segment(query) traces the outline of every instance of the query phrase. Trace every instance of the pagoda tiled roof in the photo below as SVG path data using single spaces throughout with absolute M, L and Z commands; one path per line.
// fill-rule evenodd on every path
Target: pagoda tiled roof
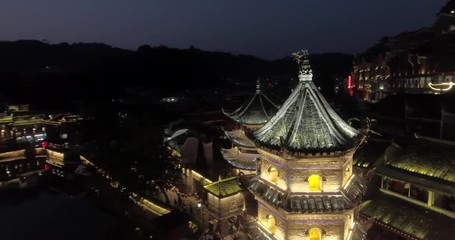
M 244 153 L 240 151 L 237 147 L 232 147 L 234 148 L 227 149 L 221 148 L 220 150 L 224 159 L 228 161 L 231 165 L 237 168 L 247 170 L 256 170 L 256 159 L 260 156 L 259 154 L 249 153 Z
M 289 213 L 321 213 L 325 212 L 329 213 L 334 212 L 340 212 L 344 210 L 351 209 L 359 203 L 361 202 L 361 199 L 366 190 L 366 183 L 361 177 L 354 176 L 347 187 L 342 189 L 338 192 L 331 193 L 315 192 L 294 192 L 288 193 L 280 189 L 261 180 L 260 176 L 257 176 L 250 179 L 247 184 L 250 191 L 256 196 L 260 198 L 277 208 L 280 208 Z
M 227 112 L 223 109 L 223 113 L 230 118 L 239 123 L 246 125 L 261 125 L 266 123 L 276 112 L 279 106 L 273 102 L 270 98 L 265 95 L 261 90 L 258 82 L 255 94 L 251 98 L 238 108 L 231 112 Z
M 347 150 L 353 148 L 356 143 L 356 138 L 359 132 L 341 119 L 328 103 L 317 88 L 312 81 L 312 73 L 307 59 L 304 63 L 300 68 L 299 83 L 285 102 L 275 115 L 266 124 L 256 131 L 252 133 L 252 140 L 256 142 L 258 146 L 263 146 L 270 149 L 281 150 L 285 149 L 290 153 L 321 153 Z
M 255 148 L 255 146 L 253 142 L 246 136 L 243 130 L 237 129 L 238 130 L 230 131 L 224 131 L 226 136 L 228 137 L 231 142 L 238 146 L 249 148 Z

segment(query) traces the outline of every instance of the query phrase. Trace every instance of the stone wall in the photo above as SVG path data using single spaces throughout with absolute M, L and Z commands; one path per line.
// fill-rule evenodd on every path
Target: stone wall
M 242 192 L 240 192 L 240 193 L 220 199 L 216 196 L 210 193 L 208 195 L 208 207 L 211 212 L 216 216 L 221 219 L 223 218 L 232 216 L 241 213 L 244 205 L 244 197 Z
M 283 168 L 266 160 L 261 160 L 261 178 L 268 181 L 269 182 L 276 185 L 283 190 L 287 190 L 287 178 L 288 178 L 287 174 L 286 169 Z M 278 175 L 276 183 L 275 183 L 271 181 L 271 177 L 270 170 L 272 167 L 276 168 L 278 172 Z
M 305 214 L 287 214 L 278 211 L 265 203 L 259 202 L 258 207 L 258 224 L 261 229 L 266 232 L 275 239 L 300 240 L 309 240 L 309 230 L 313 228 L 319 229 L 321 233 L 321 239 L 328 240 L 341 240 L 347 238 L 352 221 L 353 215 L 352 210 L 341 213 Z M 270 221 L 271 215 L 275 222 L 275 228 L 273 234 L 270 229 Z
M 260 202 L 258 204 L 258 227 L 270 235 L 273 235 L 274 239 L 278 239 L 280 240 L 285 239 L 286 229 L 286 223 L 282 216 L 275 210 L 272 209 L 265 205 Z M 272 218 L 275 223 L 275 226 L 273 234 L 270 229 L 269 230 L 270 224 L 270 218 Z
M 342 175 L 341 170 L 341 166 L 333 166 L 333 169 L 322 169 L 300 170 L 288 170 L 288 185 L 292 192 L 310 192 L 309 183 L 308 178 L 313 175 L 318 175 L 320 179 L 320 184 L 322 192 L 337 192 L 341 186 L 341 181 Z
M 354 151 L 351 151 L 342 156 L 332 156 L 296 159 L 285 159 L 260 149 L 261 159 L 260 170 L 261 178 L 276 185 L 284 191 L 290 188 L 292 192 L 309 192 L 309 185 L 308 178 L 312 175 L 318 175 L 321 180 L 321 188 L 323 192 L 336 192 L 348 181 L 352 174 L 352 156 Z M 275 167 L 278 171 L 278 176 L 275 184 L 271 179 L 270 168 Z

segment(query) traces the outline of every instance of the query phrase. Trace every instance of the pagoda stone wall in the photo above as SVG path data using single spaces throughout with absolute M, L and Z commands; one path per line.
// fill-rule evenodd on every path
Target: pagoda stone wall
M 342 167 L 342 187 L 344 187 L 351 177 L 353 173 L 353 159 L 352 154 Z
M 344 186 L 352 175 L 352 154 L 348 153 L 346 155 L 337 157 L 317 158 L 312 158 L 296 160 L 287 160 L 275 158 L 272 158 L 271 161 L 267 158 L 271 155 L 261 157 L 261 178 L 270 182 L 285 191 L 289 188 L 293 192 L 309 192 L 309 177 L 313 175 L 318 175 L 320 178 L 321 186 L 321 190 L 325 192 L 338 192 L 340 188 Z M 275 168 L 278 172 L 277 180 L 274 183 L 271 179 L 271 168 Z M 289 167 L 292 163 L 293 167 Z
M 226 197 L 221 198 L 214 195 L 210 193 L 208 193 L 208 204 L 207 206 L 211 213 L 219 219 L 223 219 L 230 216 L 237 215 L 241 213 L 244 205 L 244 196 L 242 192 L 241 192 L 234 195 Z
M 309 177 L 313 175 L 318 175 L 320 178 L 321 192 L 338 192 L 341 185 L 340 178 L 341 180 L 342 174 L 340 170 L 341 166 L 339 165 L 334 167 L 333 165 L 334 169 L 321 169 L 299 170 L 291 169 L 287 171 L 288 181 L 288 186 L 292 192 L 310 192 L 309 181 Z
M 322 233 L 321 239 L 326 240 L 340 240 L 344 239 L 345 231 L 345 219 L 334 219 L 326 218 L 322 215 L 316 215 L 314 219 L 301 221 L 291 222 L 288 224 L 287 235 L 287 240 L 310 240 L 309 231 L 312 228 L 316 228 L 320 229 Z
M 275 239 L 285 239 L 286 233 L 286 223 L 281 215 L 276 212 L 272 210 L 270 210 L 270 206 L 267 206 L 260 202 L 258 202 L 258 223 L 263 227 L 263 231 L 265 231 L 268 235 L 273 235 L 274 240 Z M 268 228 L 269 220 L 270 215 L 272 215 L 275 222 L 275 232 L 272 234 L 270 232 L 267 228 Z
M 286 184 L 287 178 L 288 178 L 286 169 L 282 167 L 265 160 L 261 160 L 261 178 L 268 181 L 269 182 L 276 185 L 280 188 L 285 191 L 287 188 L 287 182 Z M 275 168 L 278 172 L 278 174 L 276 182 L 272 181 L 272 177 L 271 168 Z
M 340 214 L 321 213 L 305 214 L 299 214 L 285 213 L 275 209 L 271 206 L 265 203 L 259 202 L 258 207 L 258 222 L 263 230 L 270 236 L 273 236 L 274 239 L 299 240 L 310 240 L 309 230 L 313 228 L 318 228 L 321 232 L 321 239 L 326 240 L 339 240 L 346 239 L 353 219 L 353 210 L 349 210 Z M 268 227 L 270 216 L 271 214 L 273 216 L 275 223 L 275 227 L 273 235 L 269 230 Z

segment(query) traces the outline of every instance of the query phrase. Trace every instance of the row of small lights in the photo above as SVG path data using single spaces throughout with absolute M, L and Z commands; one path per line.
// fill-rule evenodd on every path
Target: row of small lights
M 374 221 L 377 223 L 382 226 L 387 228 L 392 231 L 400 235 L 404 235 L 406 237 L 410 239 L 417 240 L 418 240 L 418 239 L 410 235 L 397 230 L 397 229 L 394 228 L 388 225 L 378 221 Z
M 150 210 L 153 214 L 160 216 L 164 215 L 170 212 L 171 211 L 167 209 L 157 205 L 149 200 L 139 196 L 139 194 L 132 192 L 128 192 L 129 198 L 134 202 L 139 205 L 146 209 Z M 90 165 L 97 169 L 97 174 L 99 174 L 103 177 L 110 181 L 110 185 L 112 188 L 119 189 L 120 187 L 120 191 L 123 192 L 127 191 L 127 188 L 119 183 L 118 181 L 114 181 L 114 179 L 103 169 L 97 166 L 90 161 L 84 157 L 85 158 L 81 158 Z

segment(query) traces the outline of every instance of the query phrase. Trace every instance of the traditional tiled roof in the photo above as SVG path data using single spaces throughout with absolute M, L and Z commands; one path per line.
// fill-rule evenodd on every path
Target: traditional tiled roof
M 242 191 L 240 184 L 237 178 L 238 177 L 232 177 L 234 178 L 222 179 L 220 177 L 218 181 L 204 186 L 204 189 L 214 195 L 220 198 L 230 196 Z
M 237 129 L 238 130 L 230 131 L 224 131 L 226 135 L 229 139 L 232 142 L 236 145 L 238 146 L 250 148 L 255 148 L 255 146 L 253 142 L 246 136 L 243 130 Z
M 339 193 L 287 193 L 262 181 L 259 176 L 250 179 L 248 183 L 248 188 L 258 197 L 264 200 L 270 204 L 278 208 L 281 208 L 290 213 L 336 212 L 338 212 L 352 208 L 361 202 L 361 198 L 366 190 L 366 185 L 361 178 L 354 176 L 353 177 L 346 189 L 342 189 Z
M 220 150 L 224 159 L 226 160 L 232 165 L 237 168 L 247 170 L 256 170 L 256 162 L 255 160 L 260 156 L 259 154 L 249 153 L 243 153 L 236 147 L 228 149 L 220 148 Z
M 365 216 L 374 218 L 379 224 L 387 226 L 406 235 L 410 239 L 452 239 L 455 234 L 455 220 L 451 218 L 409 203 L 386 195 L 381 194 L 381 195 L 373 200 L 367 201 L 360 210 L 361 214 Z
M 307 57 L 307 52 L 302 61 L 300 61 L 299 83 L 285 102 L 275 115 L 262 127 L 253 133 L 253 138 L 258 144 L 267 148 L 278 150 L 284 149 L 291 153 L 315 153 L 332 152 L 340 150 L 347 150 L 355 146 L 355 139 L 359 132 L 353 128 L 341 119 L 324 98 L 312 81 L 312 74 Z
M 367 142 L 362 145 L 361 147 L 357 149 L 353 157 L 353 165 L 357 167 L 364 168 L 370 168 L 384 153 L 386 149 L 390 146 L 391 142 L 390 140 L 379 138 L 372 138 L 370 137 Z
M 279 107 L 268 97 L 261 91 L 260 86 L 258 81 L 255 93 L 251 99 L 246 102 L 241 106 L 237 109 L 232 112 L 227 112 L 223 109 L 223 113 L 235 121 L 247 125 L 261 125 L 266 123 L 276 112 Z
M 440 192 L 446 195 L 451 195 L 455 196 L 455 185 L 452 183 L 445 183 L 445 184 L 438 180 L 433 178 L 433 179 L 417 174 L 396 169 L 385 166 L 379 166 L 374 171 L 376 174 L 400 181 L 409 183 L 420 187 L 428 190 Z
M 397 145 L 393 145 L 389 148 L 395 148 L 394 154 L 389 154 L 386 162 L 387 166 L 407 172 L 414 175 L 419 175 L 431 179 L 453 183 L 455 183 L 455 143 L 426 138 L 412 140 L 407 146 L 402 148 Z

